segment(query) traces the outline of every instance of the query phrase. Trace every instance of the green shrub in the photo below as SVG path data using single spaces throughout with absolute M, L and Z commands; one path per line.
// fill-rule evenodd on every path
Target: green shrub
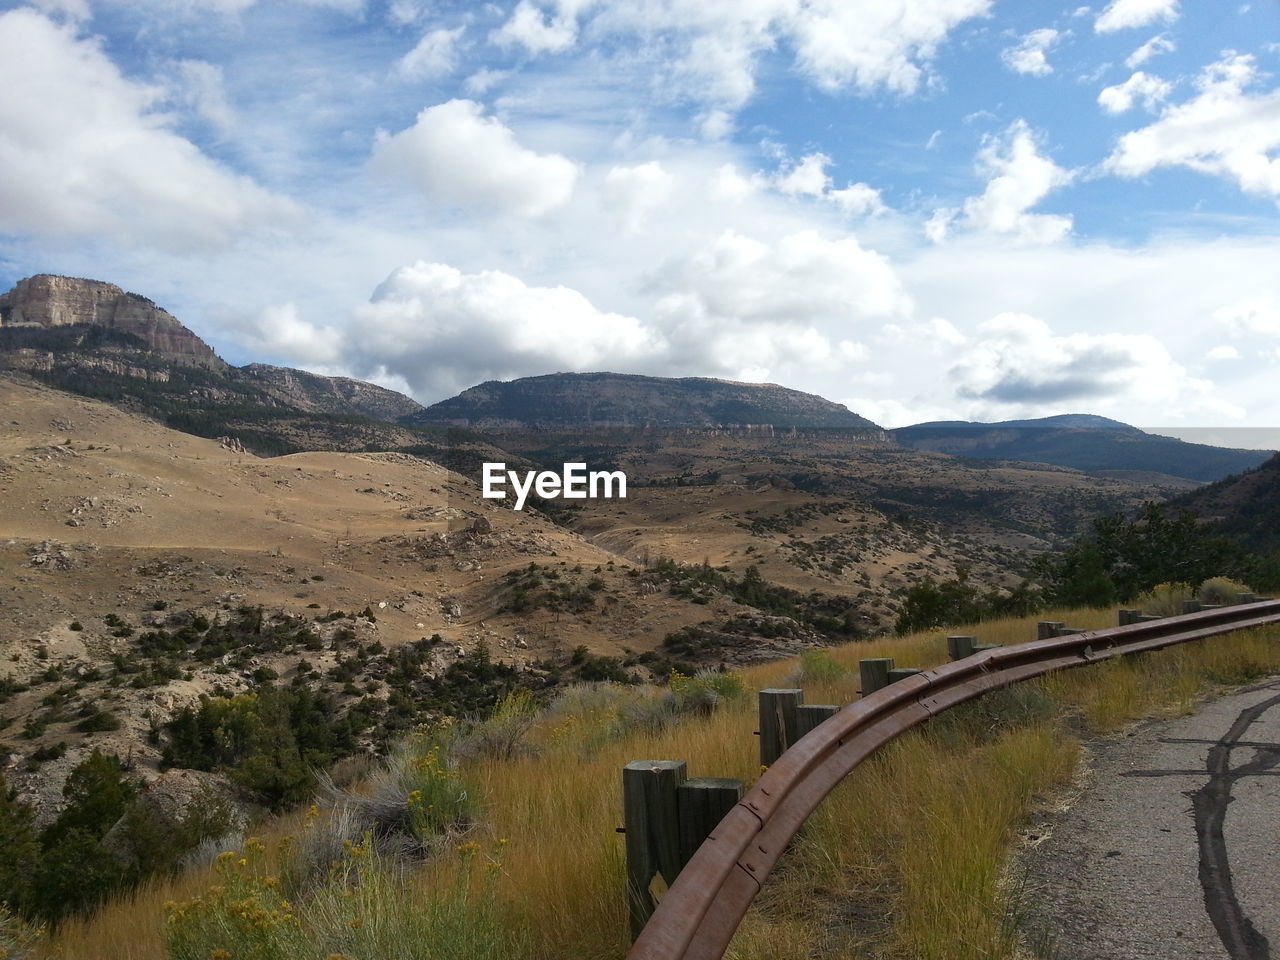
M 1202 603 L 1211 604 L 1233 604 L 1238 602 L 1239 594 L 1251 592 L 1248 585 L 1235 580 L 1220 576 L 1210 578 L 1202 582 L 1198 590 L 1198 598 Z
M 1184 603 L 1195 598 L 1195 590 L 1187 583 L 1162 583 L 1135 598 L 1134 605 L 1144 613 L 1159 616 L 1173 616 L 1182 614 L 1184 610 Z

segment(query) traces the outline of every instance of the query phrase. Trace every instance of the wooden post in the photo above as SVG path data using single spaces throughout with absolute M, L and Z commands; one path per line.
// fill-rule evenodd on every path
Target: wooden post
M 1242 604 L 1251 604 L 1257 602 L 1258 598 L 1256 594 L 1251 592 L 1242 592 L 1237 595 L 1237 603 Z
M 798 708 L 797 715 L 797 739 L 805 735 L 840 710 L 839 706 L 831 705 L 801 704 Z
M 686 780 L 686 764 L 682 761 L 639 761 L 626 764 L 623 772 L 624 828 L 626 839 L 627 890 L 631 933 L 633 940 L 644 927 L 656 907 L 650 885 L 656 873 L 670 885 L 682 867 L 677 798 L 679 785 Z
M 1183 602 L 1183 613 L 1186 614 L 1197 612 L 1202 609 L 1202 604 L 1196 600 L 1188 600 Z
M 803 700 L 803 691 L 798 689 L 780 689 L 772 688 L 759 691 L 759 716 L 760 762 L 762 766 L 771 766 L 787 748 L 798 739 L 798 709 Z
M 889 671 L 894 667 L 894 660 L 890 658 L 871 658 L 859 660 L 861 687 L 861 695 L 867 696 L 889 684 Z
M 680 850 L 680 859 L 682 868 L 729 811 L 740 801 L 745 791 L 743 781 L 726 778 L 692 778 L 679 785 L 677 792 Z
M 1133 609 L 1120 609 L 1118 613 L 1118 625 L 1123 626 L 1130 625 L 1139 622 L 1136 618 L 1141 615 L 1141 611 Z
M 966 658 L 974 653 L 977 640 L 975 636 L 957 636 L 947 636 L 947 643 L 948 655 L 953 661 Z
M 1062 622 L 1056 622 L 1042 621 L 1037 624 L 1037 639 L 1040 640 L 1052 638 L 1057 636 L 1057 630 L 1066 624 Z
M 893 668 L 888 671 L 888 683 L 894 683 L 920 673 L 922 671 L 918 669 L 908 668 Z
M 1084 628 L 1069 627 L 1064 625 L 1058 627 L 1054 635 L 1056 637 L 1062 637 L 1085 632 Z

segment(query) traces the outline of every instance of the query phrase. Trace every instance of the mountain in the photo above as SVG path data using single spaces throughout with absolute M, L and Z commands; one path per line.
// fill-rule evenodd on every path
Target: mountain
M 1169 506 L 1193 510 L 1205 518 L 1216 520 L 1219 532 L 1234 535 L 1256 550 L 1280 550 L 1280 454 L 1276 454 L 1256 468 L 1227 478 L 1172 500 Z
M 504 381 L 487 381 L 409 417 L 406 422 L 467 427 L 474 429 L 578 429 L 600 427 L 634 427 L 672 429 L 747 426 L 784 428 L 846 428 L 880 432 L 882 428 L 842 406 L 814 395 L 771 384 L 753 384 L 706 378 L 666 378 L 601 372 L 597 373 L 562 373 Z
M 324 376 L 296 369 L 253 363 L 238 369 L 241 380 L 257 385 L 295 408 L 317 413 L 348 413 L 366 416 L 380 420 L 393 421 L 425 409 L 418 402 L 402 394 L 362 381 L 349 378 Z
M 1209 482 L 1258 466 L 1271 455 L 1268 451 L 1232 449 L 1192 443 L 1148 433 L 1130 425 L 1098 416 L 1074 414 L 1043 418 L 989 423 L 950 421 L 923 423 L 890 431 L 896 442 L 911 448 L 979 459 L 1013 460 L 1048 463 L 1100 474 L 1158 474 L 1190 481 Z
M 339 449 L 393 448 L 422 440 L 420 435 L 393 421 L 423 409 L 415 400 L 374 384 L 260 364 L 238 368 L 225 363 L 202 339 L 150 299 L 101 281 L 39 274 L 22 280 L 0 298 L 0 369 L 24 373 L 51 386 L 105 400 L 154 417 L 180 429 L 210 437 L 233 434 L 261 452 L 281 453 L 316 447 Z
M 167 360 L 219 369 L 228 368 L 208 345 L 171 315 L 146 297 L 125 291 L 116 285 L 99 281 L 48 275 L 36 275 L 19 281 L 12 290 L 0 296 L 0 327 L 31 331 L 51 331 L 85 333 L 92 327 L 111 332 L 104 340 L 121 349 L 143 349 Z

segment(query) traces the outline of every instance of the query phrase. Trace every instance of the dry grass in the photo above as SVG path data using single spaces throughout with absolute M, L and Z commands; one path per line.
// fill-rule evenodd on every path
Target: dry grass
M 1189 711 L 1199 693 L 1280 670 L 1280 647 L 1273 632 L 1224 637 L 1133 660 L 1094 666 L 991 695 L 901 739 L 857 771 L 815 814 L 745 923 L 731 950 L 737 960 L 792 957 L 993 958 L 1012 957 L 1016 942 L 1016 888 L 1005 876 L 1006 856 L 1019 825 L 1041 800 L 1072 777 L 1079 749 L 1076 731 L 1110 732 L 1140 717 Z M 502 761 L 474 758 L 462 772 L 478 788 L 477 827 L 468 838 L 485 850 L 503 849 L 492 892 L 491 936 L 518 931 L 516 955 L 531 958 L 617 958 L 625 953 L 620 788 L 620 767 L 636 759 L 685 759 L 691 776 L 735 776 L 751 782 L 758 771 L 753 695 L 725 703 L 710 716 L 693 716 L 660 729 L 624 720 L 646 715 L 635 691 L 578 696 L 581 716 L 561 704 L 530 733 L 541 755 Z M 104 909 L 91 919 L 65 925 L 51 943 L 53 956 L 105 960 L 164 960 L 164 901 L 192 899 L 212 883 L 209 872 L 196 872 L 171 883 L 158 883 Z M 928 666 L 946 659 L 941 633 L 838 647 L 829 656 L 849 671 L 821 670 L 826 679 L 805 686 L 809 702 L 847 702 L 855 696 L 858 658 L 890 655 L 902 666 Z M 425 909 L 456 894 L 464 852 L 451 851 L 424 864 L 398 894 L 420 897 Z M 991 622 L 969 630 L 985 642 L 1015 643 L 1034 637 L 1034 620 Z M 782 683 L 798 664 L 788 660 L 744 672 L 747 691 Z M 1050 611 L 1040 616 L 1088 628 L 1114 624 L 1114 611 Z M 434 958 L 447 955 L 430 947 L 430 931 L 421 924 L 401 931 L 420 945 L 396 956 Z M 332 906 L 317 901 L 309 918 L 307 904 L 297 904 L 301 922 L 321 924 Z M 407 914 L 399 900 L 380 922 L 389 938 Z M 297 818 L 269 825 L 268 842 L 303 829 Z M 285 952 L 287 960 L 312 956 Z

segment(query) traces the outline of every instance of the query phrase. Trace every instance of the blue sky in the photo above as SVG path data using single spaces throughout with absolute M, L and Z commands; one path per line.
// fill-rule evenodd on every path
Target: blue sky
M 986 0 L 524 0 L 474 4 L 399 0 L 46 0 L 0 6 L 0 286 L 37 271 L 103 278 L 157 299 L 234 362 L 269 361 L 377 380 L 431 403 L 479 381 L 575 369 L 772 381 L 826 395 L 888 426 L 935 418 L 999 419 L 1084 411 L 1164 427 L 1274 427 L 1280 424 L 1280 158 L 1280 9 L 1273 3 L 1114 0 L 1089 6 Z

